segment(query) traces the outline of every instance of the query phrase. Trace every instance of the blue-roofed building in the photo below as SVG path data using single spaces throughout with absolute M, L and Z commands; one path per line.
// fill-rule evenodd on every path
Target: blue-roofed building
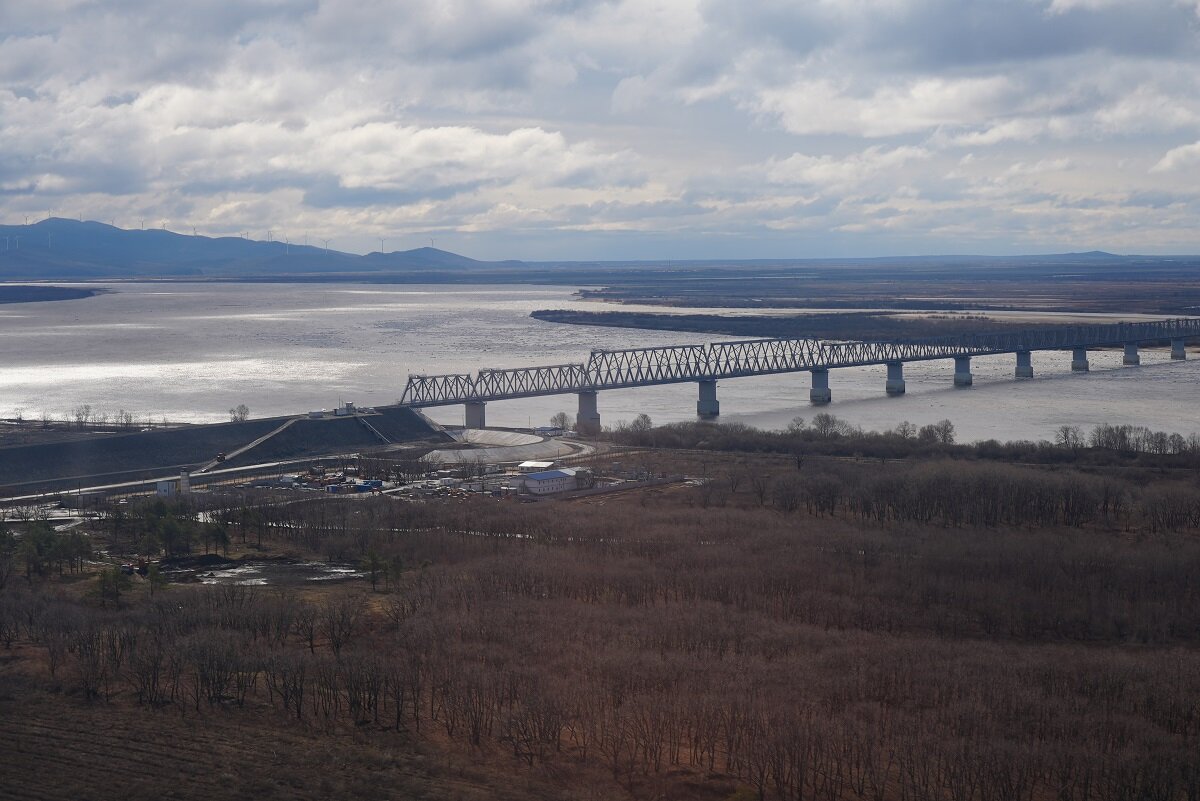
M 541 471 L 524 475 L 524 486 L 530 494 L 541 495 L 567 491 L 576 489 L 578 485 L 575 470 L 567 468 Z

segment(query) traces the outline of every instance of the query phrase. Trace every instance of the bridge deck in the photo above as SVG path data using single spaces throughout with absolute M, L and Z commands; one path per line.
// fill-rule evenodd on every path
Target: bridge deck
M 891 363 L 1033 351 L 1097 347 L 1200 336 L 1200 318 L 1183 318 L 1153 322 L 1102 324 L 954 336 L 906 341 L 872 342 L 849 341 L 833 342 L 809 338 L 791 339 L 762 339 L 623 350 L 594 350 L 586 363 L 507 369 L 482 369 L 474 376 L 467 374 L 433 375 L 410 375 L 400 402 L 404 406 L 427 407 L 551 395 Z

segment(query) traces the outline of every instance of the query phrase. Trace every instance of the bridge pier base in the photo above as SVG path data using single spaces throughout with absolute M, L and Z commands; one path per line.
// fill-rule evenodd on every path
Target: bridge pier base
M 970 387 L 973 383 L 973 375 L 971 371 L 971 356 L 955 356 L 954 361 L 955 368 L 954 375 L 954 386 L 959 387 Z
M 465 427 L 469 429 L 482 429 L 486 427 L 485 409 L 486 403 L 480 401 L 478 402 L 469 402 L 465 404 Z
M 1071 370 L 1075 372 L 1088 372 L 1090 368 L 1086 347 L 1078 347 L 1073 349 L 1072 353 Z
M 1186 360 L 1185 340 L 1182 338 L 1171 339 L 1171 351 L 1170 358 L 1173 360 Z
M 584 391 L 578 393 L 578 408 L 576 420 L 576 429 L 577 433 L 588 436 L 600 435 L 601 431 L 600 417 L 597 406 L 597 391 Z
M 1030 351 L 1016 351 L 1016 357 L 1015 378 L 1032 378 L 1034 374 L 1032 364 Z
M 887 395 L 892 396 L 904 395 L 905 391 L 905 383 L 903 375 L 903 362 L 887 362 L 887 377 L 885 388 Z
M 812 385 L 810 391 L 810 403 L 814 405 L 824 405 L 831 402 L 831 391 L 829 387 L 829 373 L 828 369 L 819 368 L 811 370 L 811 377 Z
M 717 380 L 703 380 L 698 383 L 699 391 L 697 405 L 697 415 L 702 419 L 713 419 L 719 416 L 720 407 L 716 390 Z
M 1138 351 L 1138 343 L 1134 342 L 1130 342 L 1125 344 L 1124 354 L 1122 363 L 1126 366 L 1135 366 L 1140 364 L 1140 357 Z

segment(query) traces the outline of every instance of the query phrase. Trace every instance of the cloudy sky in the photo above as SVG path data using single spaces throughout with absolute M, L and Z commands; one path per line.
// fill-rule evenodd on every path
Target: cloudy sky
M 1141 253 L 1200 252 L 1200 0 L 331 0 L 0 0 L 0 220 L 11 223 L 48 214 L 217 235 L 247 231 L 256 238 L 332 238 L 332 247 L 359 252 L 430 244 L 481 258 L 631 259 L 1028 252 L 1094 249 Z

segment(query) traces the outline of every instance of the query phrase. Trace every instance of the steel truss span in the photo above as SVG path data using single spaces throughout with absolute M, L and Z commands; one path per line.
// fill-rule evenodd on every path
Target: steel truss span
M 1200 336 L 1200 317 L 1150 322 L 1083 325 L 1050 329 L 1035 329 L 888 342 L 826 341 L 814 339 L 764 339 L 637 349 L 592 351 L 586 363 L 507 369 L 482 369 L 476 374 L 410 375 L 400 402 L 404 406 L 427 407 L 625 388 L 857 366 L 1023 352 L 1110 346 L 1152 341 L 1173 340 Z

